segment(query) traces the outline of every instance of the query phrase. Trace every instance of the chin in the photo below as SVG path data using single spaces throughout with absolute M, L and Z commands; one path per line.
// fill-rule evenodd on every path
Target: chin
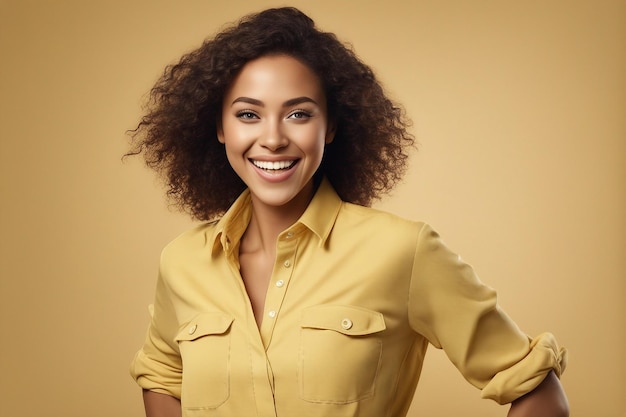
M 304 202 L 308 203 L 311 198 L 307 198 L 303 195 L 304 189 L 296 190 L 286 190 L 265 191 L 254 195 L 256 201 L 261 204 L 268 207 L 280 208 L 299 207 Z
M 295 201 L 297 196 L 291 195 L 286 196 L 282 195 L 275 195 L 273 196 L 257 196 L 258 202 L 264 205 L 278 208 L 281 207 L 287 207 L 290 203 Z

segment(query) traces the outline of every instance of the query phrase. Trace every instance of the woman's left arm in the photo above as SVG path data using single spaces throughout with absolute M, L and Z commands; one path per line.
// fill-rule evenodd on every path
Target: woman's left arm
M 508 417 L 569 417 L 569 406 L 567 398 L 559 380 L 554 372 L 555 371 L 551 371 L 542 382 L 532 391 L 519 398 L 513 402 L 509 411 Z

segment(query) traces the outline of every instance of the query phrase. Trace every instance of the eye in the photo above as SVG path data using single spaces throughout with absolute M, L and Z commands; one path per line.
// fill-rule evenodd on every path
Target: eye
M 304 110 L 296 110 L 289 114 L 288 118 L 295 119 L 306 119 L 311 117 L 313 115 L 309 112 Z
M 236 117 L 243 120 L 249 120 L 258 119 L 258 117 L 254 112 L 247 110 L 242 110 L 236 113 Z

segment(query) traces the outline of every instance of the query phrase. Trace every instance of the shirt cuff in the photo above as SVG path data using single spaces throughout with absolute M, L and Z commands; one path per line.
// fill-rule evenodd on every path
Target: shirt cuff
M 176 398 L 180 399 L 181 395 L 181 389 L 180 372 L 174 369 L 150 359 L 141 349 L 135 356 L 130 368 L 130 373 L 133 378 L 142 389 L 153 391 L 172 396 Z
M 509 368 L 497 373 L 494 377 L 482 390 L 481 396 L 495 401 L 500 404 L 505 404 L 513 401 L 537 387 L 552 369 L 559 379 L 567 364 L 567 350 L 559 346 L 552 333 L 543 333 L 530 341 L 530 350 L 526 356 Z

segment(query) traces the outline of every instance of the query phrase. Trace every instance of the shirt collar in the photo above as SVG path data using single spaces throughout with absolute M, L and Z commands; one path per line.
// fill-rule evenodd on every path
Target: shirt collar
M 302 229 L 301 225 L 306 227 L 318 237 L 320 247 L 324 246 L 334 225 L 341 206 L 343 202 L 338 195 L 328 180 L 324 178 L 309 205 L 300 218 L 289 230 Z M 212 254 L 214 255 L 221 249 L 229 255 L 239 246 L 239 242 L 249 223 L 252 211 L 250 193 L 247 188 L 237 199 L 216 225 L 211 236 L 207 236 L 207 241 L 212 243 Z
M 314 197 L 301 217 L 296 224 L 300 223 L 316 234 L 319 239 L 319 246 L 322 247 L 326 242 L 334 225 L 340 209 L 343 202 L 330 183 L 325 177 L 323 179 Z

